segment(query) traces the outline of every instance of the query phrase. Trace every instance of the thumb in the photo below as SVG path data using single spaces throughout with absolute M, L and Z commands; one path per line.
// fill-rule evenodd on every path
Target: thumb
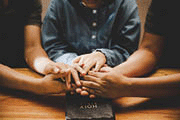
M 60 72 L 60 69 L 56 66 L 52 65 L 48 65 L 47 67 L 46 65 L 44 72 L 45 70 L 45 74 L 56 74 Z
M 55 68 L 51 68 L 53 69 L 52 72 L 52 73 L 56 74 L 60 72 L 60 69 L 57 67 L 53 67 Z

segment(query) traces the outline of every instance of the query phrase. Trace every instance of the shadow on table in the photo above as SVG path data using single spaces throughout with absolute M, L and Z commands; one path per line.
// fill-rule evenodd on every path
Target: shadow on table
M 180 96 L 176 97 L 167 98 L 153 99 L 148 98 L 130 97 L 125 97 L 115 100 L 113 100 L 113 108 L 116 113 L 124 113 L 132 111 L 145 110 L 153 110 L 164 109 L 169 108 L 167 109 L 174 108 L 180 108 Z M 59 95 L 48 96 L 32 94 L 32 93 L 22 91 L 10 89 L 8 88 L 0 87 L 0 93 L 8 97 L 6 98 L 0 99 L 0 103 L 1 102 L 9 97 L 13 97 L 23 99 L 30 101 L 35 102 L 42 105 L 52 107 L 58 109 L 66 110 L 65 109 L 65 102 L 66 104 L 65 98 L 65 94 Z
M 59 109 L 65 109 L 65 95 L 61 94 L 62 95 L 54 95 L 48 96 L 42 95 L 38 95 L 28 92 L 17 90 L 6 88 L 0 86 L 0 93 L 6 96 L 8 96 L 3 99 L 0 99 L 0 103 L 1 102 L 4 100 L 10 98 L 8 97 L 13 97 L 27 100 L 31 102 L 36 102 L 34 103 L 40 104 L 42 105 L 51 107 Z
M 165 109 L 169 108 L 167 109 L 176 108 L 180 108 L 180 96 L 176 96 L 178 97 L 164 98 L 152 98 L 154 99 L 149 98 L 129 97 L 119 98 L 121 99 L 115 100 L 113 102 L 113 107 L 115 108 L 113 108 L 116 113 L 124 113 L 132 111 L 145 110 L 152 110 Z

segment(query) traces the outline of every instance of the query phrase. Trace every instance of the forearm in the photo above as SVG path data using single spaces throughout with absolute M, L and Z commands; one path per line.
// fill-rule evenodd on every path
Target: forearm
M 112 69 L 114 69 L 118 72 L 126 76 L 132 77 L 135 76 L 141 76 L 150 72 L 154 69 L 156 65 L 158 60 L 157 59 L 155 55 L 151 52 L 145 49 L 140 50 L 142 49 L 138 50 L 131 55 L 128 59 L 128 60 L 123 63 L 119 65 Z
M 155 68 L 162 54 L 162 52 L 164 45 L 164 38 L 161 36 L 156 35 L 148 33 L 146 33 L 145 32 L 144 37 L 140 45 L 139 46 L 138 50 L 133 53 L 128 59 L 128 60 L 113 69 L 115 69 L 115 71 L 120 72 L 120 73 L 130 77 L 137 76 L 141 76 L 150 72 Z
M 36 87 L 38 83 L 38 79 L 36 79 L 32 77 L 26 76 L 8 67 L 1 64 L 0 65 L 0 85 L 3 86 L 10 88 L 21 90 L 32 92 L 34 92 L 35 94 L 36 90 L 37 87 Z
M 39 46 L 35 47 L 32 47 L 27 50 L 26 50 L 25 54 L 25 58 L 28 65 L 34 70 L 39 73 L 44 74 L 45 74 L 45 71 L 44 71 L 47 64 L 52 63 L 53 63 L 53 61 L 49 59 L 47 55 L 43 49 L 44 48 L 42 48 Z
M 28 65 L 34 70 L 42 74 L 45 74 L 44 70 L 46 65 L 49 63 L 54 62 L 52 61 L 48 58 L 48 56 L 44 50 L 41 45 L 40 33 L 41 31 L 39 26 L 33 25 L 28 25 L 26 26 L 25 27 L 25 59 Z
M 180 72 L 179 74 L 175 74 L 166 76 L 159 77 L 143 78 L 130 78 L 129 95 L 130 96 L 135 97 L 133 96 L 140 97 L 152 97 L 156 98 L 161 97 L 176 96 L 180 94 Z

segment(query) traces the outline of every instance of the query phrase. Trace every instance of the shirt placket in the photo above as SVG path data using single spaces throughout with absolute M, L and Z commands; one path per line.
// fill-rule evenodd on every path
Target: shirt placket
M 92 32 L 91 39 L 93 40 L 97 40 L 97 20 L 98 10 L 97 9 L 93 9 L 92 12 L 93 19 L 91 24 L 92 28 Z

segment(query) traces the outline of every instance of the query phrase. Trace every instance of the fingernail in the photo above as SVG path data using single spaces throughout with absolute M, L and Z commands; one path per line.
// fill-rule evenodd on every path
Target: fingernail
M 97 96 L 93 95 L 88 96 L 92 99 L 97 98 L 95 97 Z
M 78 84 L 76 85 L 81 86 L 81 83 L 79 82 L 76 83 Z
M 82 75 L 83 76 L 87 74 L 83 72 Z
M 86 87 L 82 87 L 83 90 L 87 90 Z
M 77 93 L 81 93 L 82 90 L 79 88 L 77 88 L 76 91 Z
M 54 70 L 55 73 L 58 73 L 59 71 L 58 67 L 57 69 L 56 67 Z

